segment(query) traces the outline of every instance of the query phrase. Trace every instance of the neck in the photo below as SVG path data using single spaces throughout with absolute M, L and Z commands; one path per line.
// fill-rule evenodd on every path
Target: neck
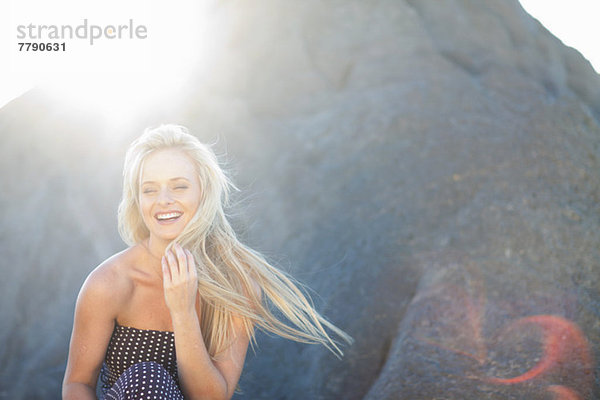
M 160 261 L 165 254 L 165 251 L 170 242 L 156 238 L 151 236 L 143 243 L 149 253 L 152 257 L 160 262 Z

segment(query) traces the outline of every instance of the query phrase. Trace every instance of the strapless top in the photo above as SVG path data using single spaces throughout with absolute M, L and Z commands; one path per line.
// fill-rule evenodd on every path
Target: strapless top
M 158 363 L 164 367 L 179 386 L 175 348 L 174 333 L 169 331 L 146 330 L 123 326 L 116 324 L 108 345 L 100 376 L 104 393 L 111 388 L 123 372 L 136 363 L 153 361 Z

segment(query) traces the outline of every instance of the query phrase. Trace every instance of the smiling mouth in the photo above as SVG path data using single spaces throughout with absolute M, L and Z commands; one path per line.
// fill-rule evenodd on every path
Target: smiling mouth
M 159 213 L 155 215 L 155 218 L 160 222 L 168 222 L 177 220 L 182 214 L 181 212 L 169 212 L 167 213 Z

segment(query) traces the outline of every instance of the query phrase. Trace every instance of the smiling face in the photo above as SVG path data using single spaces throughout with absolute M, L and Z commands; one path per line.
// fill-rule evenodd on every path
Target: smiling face
M 195 214 L 199 205 L 201 192 L 199 180 L 193 162 L 179 149 L 166 149 L 154 152 L 146 157 L 141 173 L 139 196 L 140 208 L 143 220 L 150 233 L 150 241 L 168 242 L 176 238 Z

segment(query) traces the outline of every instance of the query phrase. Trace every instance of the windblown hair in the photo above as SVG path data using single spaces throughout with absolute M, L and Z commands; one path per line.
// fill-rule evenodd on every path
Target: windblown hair
M 295 341 L 322 344 L 339 357 L 344 354 L 325 329 L 327 328 L 348 343 L 352 343 L 352 338 L 316 312 L 310 298 L 299 289 L 297 281 L 268 263 L 261 254 L 240 242 L 226 217 L 224 207 L 229 206 L 229 191 L 236 188 L 222 170 L 214 153 L 210 147 L 202 143 L 185 128 L 177 125 L 163 125 L 148 130 L 131 144 L 125 156 L 123 194 L 118 210 L 119 232 L 126 244 L 134 245 L 149 237 L 149 232 L 142 219 L 139 203 L 140 180 L 144 161 L 149 154 L 164 149 L 179 149 L 193 161 L 200 182 L 201 196 L 198 209 L 183 231 L 170 245 L 176 242 L 191 251 L 197 263 L 198 279 L 198 293 L 202 301 L 201 329 L 209 354 L 214 358 L 233 341 L 232 318 L 234 314 L 242 318 L 246 332 L 254 344 L 254 326 Z M 279 310 L 286 322 L 275 316 L 273 307 Z

